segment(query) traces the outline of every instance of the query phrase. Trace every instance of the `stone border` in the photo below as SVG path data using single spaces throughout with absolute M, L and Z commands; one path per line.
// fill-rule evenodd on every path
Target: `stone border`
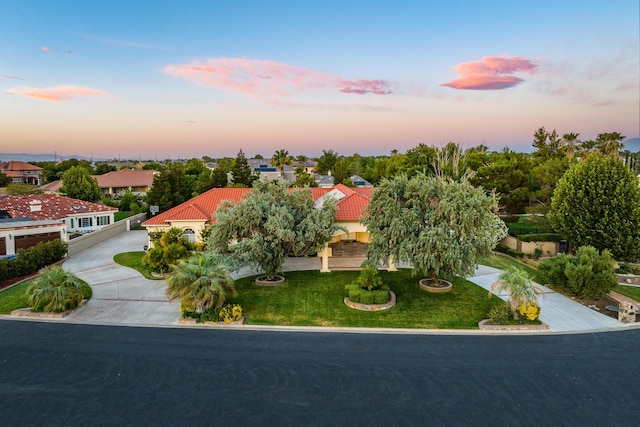
M 365 304 L 353 302 L 347 297 L 344 298 L 344 302 L 348 307 L 359 310 L 364 311 L 380 311 L 390 309 L 396 305 L 396 295 L 393 291 L 389 291 L 390 297 L 389 302 L 382 304 Z
M 157 273 L 152 271 L 151 274 L 151 276 L 159 279 L 165 279 L 171 276 L 172 273 Z
M 230 322 L 218 321 L 220 322 L 198 322 L 197 319 L 188 317 L 180 317 L 178 320 L 178 324 L 186 325 L 209 326 L 218 326 L 239 325 L 243 325 L 245 319 L 243 315 L 238 320 Z
M 442 287 L 436 287 L 428 285 L 427 283 L 431 283 L 432 279 L 422 279 L 419 281 L 419 285 L 422 290 L 433 293 L 443 293 L 448 292 L 452 290 L 452 283 L 446 280 L 438 279 L 438 282 L 448 284 L 448 286 Z
M 506 325 L 502 325 L 490 324 L 491 319 L 484 319 L 478 323 L 479 330 L 498 331 L 545 331 L 549 330 L 549 325 L 544 323 L 538 324 Z
M 37 318 L 52 319 L 60 319 L 65 317 L 70 314 L 74 310 L 68 310 L 60 313 L 46 312 L 32 312 L 30 307 L 28 308 L 24 308 L 13 310 L 11 313 L 12 316 L 25 317 Z
M 282 276 L 278 275 L 273 276 L 278 279 L 276 280 L 259 280 L 266 276 L 261 276 L 255 279 L 255 284 L 259 286 L 267 286 L 265 287 L 274 286 L 278 286 L 286 282 L 286 278 Z

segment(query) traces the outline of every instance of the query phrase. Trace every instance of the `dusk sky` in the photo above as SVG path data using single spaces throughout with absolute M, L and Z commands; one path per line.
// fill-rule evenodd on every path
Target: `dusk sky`
M 388 154 L 393 148 L 402 152 L 421 143 L 441 146 L 452 140 L 466 148 L 482 143 L 496 150 L 505 146 L 530 152 L 533 133 L 540 126 L 563 133 L 577 132 L 584 141 L 604 132 L 620 132 L 628 138 L 640 137 L 640 13 L 638 0 L 468 1 L 329 1 L 188 1 L 86 1 L 0 0 L 0 152 L 53 153 L 101 158 L 150 159 L 235 156 L 240 148 L 249 156 L 260 154 L 268 158 L 281 147 L 296 155 L 318 156 L 326 148 L 342 154 Z

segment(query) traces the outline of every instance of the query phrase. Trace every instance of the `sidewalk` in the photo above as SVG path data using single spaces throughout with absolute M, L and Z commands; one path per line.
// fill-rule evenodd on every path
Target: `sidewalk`
M 134 270 L 115 263 L 112 257 L 119 252 L 140 251 L 147 242 L 147 235 L 145 231 L 130 231 L 104 242 L 69 259 L 62 265 L 65 269 L 73 273 L 90 284 L 93 290 L 93 296 L 89 302 L 64 319 L 73 322 L 95 324 L 154 326 L 167 326 L 178 325 L 179 311 L 179 303 L 169 303 L 165 296 L 166 282 L 162 280 L 148 280 Z M 623 329 L 629 326 L 612 318 L 605 316 L 543 286 L 545 292 L 541 302 L 541 320 L 549 325 L 551 332 L 573 332 L 608 329 Z M 469 280 L 487 290 L 497 280 L 501 271 L 490 267 L 480 266 Z M 284 263 L 283 271 L 310 270 L 319 270 L 321 261 L 317 258 L 290 258 Z M 235 279 L 256 273 L 246 268 L 232 275 Z M 506 301 L 507 295 L 497 295 Z

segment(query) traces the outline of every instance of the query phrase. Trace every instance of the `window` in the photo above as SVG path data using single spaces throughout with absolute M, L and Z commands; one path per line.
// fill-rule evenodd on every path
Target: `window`
M 98 226 L 102 226 L 109 225 L 110 221 L 110 217 L 108 216 L 100 216 L 98 217 L 97 218 L 97 224 Z
M 74 227 L 74 220 L 72 217 L 70 220 L 70 228 L 73 229 Z
M 194 230 L 188 228 L 186 229 L 185 229 L 183 233 L 183 237 L 192 243 L 195 243 L 195 234 Z
M 77 225 L 81 228 L 87 227 L 91 227 L 92 225 L 92 218 L 88 217 L 82 217 L 84 218 L 79 218 L 79 225 Z

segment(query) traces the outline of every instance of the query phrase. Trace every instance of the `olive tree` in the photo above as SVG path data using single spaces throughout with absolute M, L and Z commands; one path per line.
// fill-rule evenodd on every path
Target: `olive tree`
M 640 191 L 638 179 L 632 170 L 615 156 L 605 156 L 595 153 L 590 155 L 583 161 L 575 163 L 559 181 L 553 195 L 549 217 L 555 230 L 577 246 L 591 245 L 599 250 L 608 249 L 615 259 L 623 261 L 637 261 L 640 257 Z
M 325 200 L 322 206 L 316 206 L 309 189 L 287 189 L 287 182 L 280 182 L 275 181 L 256 181 L 252 190 L 243 201 L 236 204 L 227 201 L 221 204 L 215 214 L 215 222 L 211 228 L 208 246 L 212 251 L 229 256 L 229 262 L 236 268 L 246 265 L 261 268 L 270 281 L 281 269 L 287 255 L 302 256 L 317 252 L 322 249 L 340 227 L 335 223 L 334 216 L 337 208 L 333 199 Z
M 496 196 L 470 184 L 465 177 L 457 182 L 445 177 L 438 178 L 420 173 L 410 178 L 400 175 L 391 180 L 384 180 L 373 195 L 362 221 L 372 235 L 367 255 L 369 264 L 375 265 L 392 257 L 395 262 L 409 262 L 417 274 L 430 276 L 433 284 L 437 284 L 439 275 L 469 276 L 473 273 L 480 258 L 489 255 L 494 247 L 506 234 L 506 227 L 495 213 L 498 207 Z

